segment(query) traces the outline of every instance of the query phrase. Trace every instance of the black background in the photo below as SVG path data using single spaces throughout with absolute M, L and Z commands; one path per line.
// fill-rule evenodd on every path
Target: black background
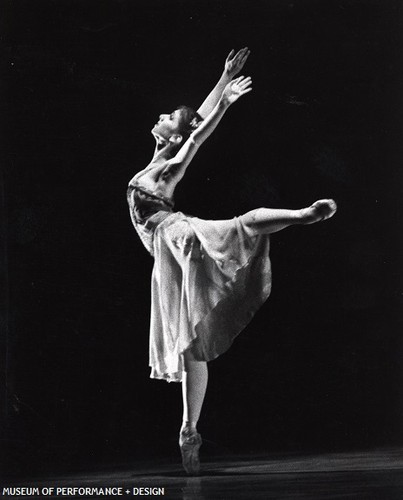
M 3 292 L 2 337 L 2 450 L 13 472 L 71 469 L 160 457 L 177 458 L 177 435 L 181 420 L 180 385 L 148 379 L 148 332 L 152 259 L 141 245 L 130 222 L 125 196 L 127 181 L 150 161 L 154 145 L 150 130 L 161 112 L 170 112 L 180 103 L 198 107 L 219 77 L 229 50 L 248 45 L 252 52 L 243 74 L 253 76 L 253 92 L 234 105 L 195 159 L 176 192 L 176 208 L 203 218 L 228 218 L 260 206 L 298 208 L 324 197 L 334 197 L 340 206 L 337 215 L 327 223 L 291 228 L 272 237 L 273 291 L 270 298 L 228 353 L 210 364 L 210 382 L 200 427 L 207 454 L 333 451 L 402 445 L 402 258 L 402 139 L 402 2 L 390 0 L 288 1 L 112 1 L 2 1 L 2 128 L 3 146 L 2 205 Z

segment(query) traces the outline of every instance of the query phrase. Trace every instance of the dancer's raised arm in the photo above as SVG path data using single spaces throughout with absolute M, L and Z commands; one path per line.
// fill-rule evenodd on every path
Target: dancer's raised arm
M 236 55 L 234 50 L 231 50 L 226 59 L 223 72 L 215 87 L 213 89 L 197 111 L 202 118 L 206 118 L 212 111 L 219 101 L 225 87 L 242 69 L 250 53 L 249 47 L 245 47 L 237 52 Z
M 245 77 L 241 76 L 233 80 L 226 85 L 218 102 L 212 111 L 207 117 L 190 136 L 175 156 L 167 162 L 167 166 L 164 172 L 164 177 L 174 178 L 177 183 L 184 175 L 187 167 L 193 158 L 197 151 L 199 146 L 209 137 L 216 127 L 231 104 L 235 102 L 242 96 L 252 90 L 251 86 L 252 82 L 251 77 Z

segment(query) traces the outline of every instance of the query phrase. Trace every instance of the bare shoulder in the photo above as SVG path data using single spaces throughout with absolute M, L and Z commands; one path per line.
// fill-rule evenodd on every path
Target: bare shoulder
M 134 176 L 130 181 L 129 184 L 134 184 L 138 182 L 141 178 L 142 182 L 141 183 L 153 180 L 157 171 L 161 170 L 161 168 L 164 168 L 164 165 L 157 164 L 153 162 L 151 162 L 147 167 L 137 172 Z
M 176 186 L 179 180 L 175 174 L 175 170 L 169 160 L 156 163 L 152 163 L 144 169 L 140 171 L 133 177 L 129 183 L 129 187 L 136 185 L 149 190 L 152 192 L 168 197 L 172 197 Z

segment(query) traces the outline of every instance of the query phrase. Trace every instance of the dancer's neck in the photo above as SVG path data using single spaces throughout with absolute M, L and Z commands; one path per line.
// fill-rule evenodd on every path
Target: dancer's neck
M 175 145 L 169 142 L 162 142 L 157 139 L 156 141 L 156 145 L 153 158 L 153 162 L 161 160 L 166 160 L 166 161 L 172 158 L 173 157 L 174 149 Z

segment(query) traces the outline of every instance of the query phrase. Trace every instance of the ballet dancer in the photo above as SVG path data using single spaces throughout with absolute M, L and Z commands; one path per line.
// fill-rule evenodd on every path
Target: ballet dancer
M 183 467 L 188 474 L 196 475 L 200 472 L 199 449 L 202 442 L 197 426 L 206 390 L 208 377 L 207 362 L 216 358 L 230 347 L 234 339 L 250 321 L 255 313 L 268 297 L 271 289 L 271 268 L 269 256 L 269 235 L 295 224 L 309 224 L 331 218 L 337 210 L 336 203 L 330 199 L 323 199 L 299 210 L 258 208 L 230 220 L 204 220 L 175 211 L 173 198 L 175 189 L 199 148 L 212 133 L 232 105 L 252 91 L 252 77 L 236 76 L 243 67 L 250 53 L 247 46 L 236 53 L 232 50 L 226 59 L 223 72 L 218 82 L 197 112 L 186 106 L 180 106 L 169 114 L 161 114 L 151 131 L 156 143 L 154 154 L 149 165 L 130 180 L 127 195 L 132 222 L 145 247 L 154 258 L 151 287 L 152 296 L 149 355 L 152 378 L 182 383 L 183 417 L 179 438 Z

